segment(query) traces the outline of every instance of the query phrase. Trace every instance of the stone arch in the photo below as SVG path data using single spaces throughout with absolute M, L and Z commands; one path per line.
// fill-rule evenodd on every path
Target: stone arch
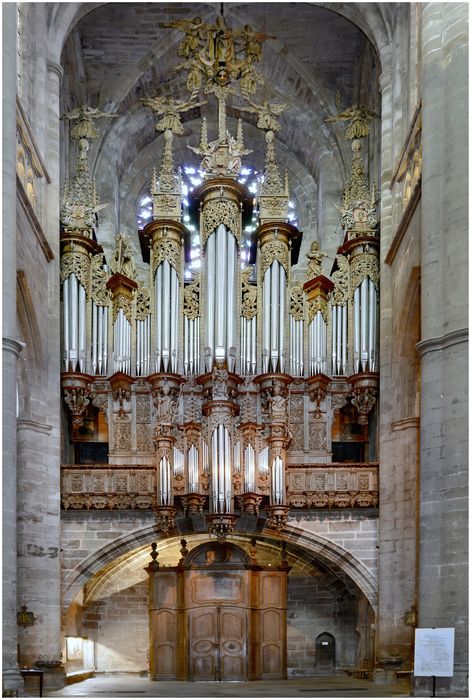
M 377 603 L 377 590 L 376 581 L 372 573 L 359 559 L 339 545 L 319 535 L 305 532 L 300 528 L 288 526 L 283 537 L 275 537 L 271 534 L 257 536 L 257 540 L 279 548 L 283 539 L 287 545 L 287 552 L 307 562 L 320 563 L 326 574 L 332 579 L 339 578 L 361 592 L 375 610 Z M 78 592 L 96 573 L 134 551 L 150 547 L 150 542 L 155 541 L 159 544 L 174 543 L 182 536 L 189 537 L 194 533 L 183 531 L 173 538 L 161 537 L 156 533 L 153 524 L 117 538 L 85 558 L 67 577 L 64 582 L 63 606 L 66 610 Z M 254 534 L 236 533 L 245 540 L 250 539 Z

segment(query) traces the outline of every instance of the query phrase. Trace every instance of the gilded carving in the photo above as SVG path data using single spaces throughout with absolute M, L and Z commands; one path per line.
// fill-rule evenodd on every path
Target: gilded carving
M 149 315 L 150 311 L 150 299 L 151 293 L 149 288 L 145 287 L 138 287 L 136 295 L 136 320 L 143 320 Z
M 327 300 L 321 297 L 317 297 L 309 306 L 308 311 L 308 323 L 311 323 L 315 317 L 318 311 L 320 311 L 323 318 L 327 324 L 328 312 L 328 304 Z
M 353 394 L 352 403 L 356 408 L 358 415 L 358 422 L 360 425 L 364 425 L 368 424 L 368 416 L 376 402 L 376 389 L 372 387 L 368 387 L 366 388 L 358 388 L 353 390 Z
M 379 262 L 377 256 L 371 253 L 361 253 L 352 260 L 351 265 L 351 283 L 352 293 L 365 278 L 368 277 L 372 280 L 377 290 L 379 283 Z
M 197 274 L 192 282 L 184 287 L 183 306 L 183 314 L 189 319 L 193 320 L 199 317 L 200 313 L 199 301 L 200 299 L 200 278 Z
M 166 240 L 158 239 L 154 241 L 153 250 L 153 273 L 154 275 L 159 265 L 165 260 L 176 270 L 177 274 L 180 274 L 180 266 L 181 252 L 179 244 L 173 240 Z
M 136 447 L 139 452 L 153 452 L 153 447 L 150 430 L 150 426 L 144 423 L 136 424 Z
M 348 302 L 348 297 L 349 264 L 347 259 L 344 255 L 338 254 L 336 257 L 338 268 L 332 275 L 332 280 L 335 285 L 335 287 L 332 292 L 332 303 L 336 305 L 343 306 Z
M 298 321 L 302 321 L 304 317 L 304 294 L 303 290 L 301 286 L 293 286 L 291 290 L 290 307 L 290 313 L 294 320 Z
M 252 319 L 257 313 L 257 285 L 251 284 L 250 279 L 252 275 L 252 267 L 248 267 L 242 271 L 241 276 L 242 297 L 241 306 L 241 315 L 248 320 Z
M 306 256 L 308 260 L 308 264 L 307 279 L 309 280 L 323 274 L 322 269 L 322 260 L 324 257 L 328 257 L 328 255 L 320 250 L 318 241 L 313 241 L 310 248 L 309 252 Z
M 261 267 L 261 272 L 262 280 L 266 271 L 276 259 L 283 267 L 285 269 L 286 275 L 288 275 L 289 265 L 289 254 L 287 245 L 281 241 L 272 240 L 265 244 L 264 244 L 261 250 L 261 259 L 260 263 Z
M 104 260 L 104 254 L 98 254 L 91 257 L 91 297 L 97 306 L 105 306 L 109 305 L 111 297 L 111 292 L 106 288 L 106 284 L 109 278 L 109 273 L 103 268 Z
M 80 252 L 69 252 L 62 256 L 60 264 L 60 277 L 62 282 L 73 273 L 88 293 L 88 285 L 90 270 L 90 260 L 88 254 Z
M 234 235 L 239 245 L 241 236 L 241 216 L 239 208 L 235 202 L 227 200 L 210 200 L 204 207 L 202 213 L 202 247 L 205 247 L 208 237 L 217 229 L 220 224 L 224 224 L 229 231 Z
M 132 323 L 132 307 L 130 298 L 126 294 L 119 293 L 113 298 L 112 316 L 113 324 L 115 321 L 117 316 L 120 309 L 122 309 L 124 314 L 129 322 Z
M 119 273 L 133 280 L 136 280 L 136 269 L 132 254 L 129 239 L 123 234 L 117 234 L 115 237 L 115 249 L 112 257 L 110 261 L 110 269 L 112 273 Z
M 140 394 L 136 396 L 136 423 L 150 423 L 150 400 L 148 395 L 144 394 Z

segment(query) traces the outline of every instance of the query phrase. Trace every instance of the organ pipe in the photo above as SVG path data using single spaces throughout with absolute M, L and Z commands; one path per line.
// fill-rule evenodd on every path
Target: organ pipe
M 272 505 L 283 505 L 285 501 L 284 484 L 284 472 L 282 459 L 277 455 L 272 462 Z
M 219 514 L 232 513 L 232 456 L 231 439 L 228 429 L 223 425 L 218 425 L 212 434 L 211 441 L 211 477 L 212 505 L 213 513 Z
M 156 269 L 155 280 L 156 336 L 155 340 L 156 372 L 177 372 L 178 364 L 178 338 L 179 316 L 179 286 L 178 275 L 175 269 L 166 259 Z

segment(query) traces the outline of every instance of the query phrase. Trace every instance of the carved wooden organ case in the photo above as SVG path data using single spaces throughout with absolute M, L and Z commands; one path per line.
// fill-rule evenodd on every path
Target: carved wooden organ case
M 219 139 L 208 143 L 206 120 L 202 121 L 201 142 L 193 150 L 202 155 L 203 181 L 192 194 L 192 207 L 199 232 L 202 257 L 201 271 L 188 278 L 184 274 L 189 234 L 182 220 L 182 182 L 172 163 L 175 121 L 163 121 L 163 159 L 152 179 L 153 218 L 140 233 L 143 256 L 149 267 L 148 279 L 137 273 L 128 239 L 117 234 L 114 256 L 106 262 L 96 234 L 99 205 L 96 187 L 88 172 L 87 141 L 94 133 L 77 131 L 79 154 L 75 176 L 65 187 L 62 205 L 61 264 L 63 345 L 62 392 L 69 412 L 72 441 L 95 419 L 106 436 L 108 456 L 85 469 L 80 463 L 63 467 L 63 505 L 67 508 L 154 508 L 161 533 L 171 533 L 182 518 L 223 538 L 239 526 L 251 531 L 267 527 L 280 530 L 286 525 L 289 508 L 366 507 L 377 506 L 377 467 L 368 437 L 368 420 L 374 413 L 378 384 L 378 236 L 374 193 L 365 176 L 359 138 L 353 140 L 352 174 L 345 190 L 341 210 L 344 236 L 329 277 L 323 270 L 325 256 L 314 243 L 311 247 L 307 277 L 294 273 L 302 233 L 288 221 L 289 187 L 277 164 L 273 122 L 265 121 L 266 168 L 255 200 L 238 178 L 245 149 L 240 121 L 234 138 L 226 128 L 227 84 L 212 75 L 212 91 L 218 102 Z M 242 267 L 240 253 L 244 223 L 255 205 L 258 226 L 252 237 L 253 258 Z

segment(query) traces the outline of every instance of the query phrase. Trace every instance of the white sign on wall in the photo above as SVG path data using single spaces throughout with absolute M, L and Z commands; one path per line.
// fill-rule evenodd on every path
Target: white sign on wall
M 416 628 L 415 633 L 414 676 L 422 676 L 453 677 L 454 650 L 454 628 Z

